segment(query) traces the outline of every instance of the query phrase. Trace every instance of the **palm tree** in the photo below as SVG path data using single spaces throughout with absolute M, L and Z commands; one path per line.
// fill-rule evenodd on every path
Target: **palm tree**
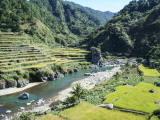
M 71 88 L 74 90 L 70 92 L 72 94 L 78 98 L 80 104 L 80 98 L 85 92 L 85 91 L 80 84 L 76 84 L 76 86 Z

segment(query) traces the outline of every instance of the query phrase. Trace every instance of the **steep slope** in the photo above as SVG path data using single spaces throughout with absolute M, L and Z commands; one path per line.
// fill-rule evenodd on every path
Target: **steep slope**
M 100 19 L 102 25 L 104 25 L 106 22 L 107 21 L 111 19 L 114 15 L 114 13 L 109 11 L 104 12 L 97 10 L 92 9 L 88 7 L 84 7 L 80 5 L 73 2 L 65 1 L 64 2 L 72 5 L 78 9 L 84 9 L 89 12 L 91 13 Z
M 48 13 L 45 15 L 48 19 L 48 21 L 43 23 L 47 26 L 52 30 L 52 28 L 54 32 L 55 31 L 54 28 L 56 22 L 58 24 L 56 25 L 60 28 L 58 32 L 57 30 L 56 33 L 61 32 L 59 33 L 66 34 L 72 33 L 74 34 L 80 36 L 78 37 L 83 37 L 89 33 L 94 29 L 100 26 L 101 22 L 98 18 L 84 9 L 77 9 L 71 5 L 60 0 L 31 0 L 29 1 L 35 5 L 37 9 L 40 9 L 41 13 L 41 14 Z M 50 15 L 55 18 L 55 21 L 50 21 Z M 41 18 L 39 19 L 43 22 L 41 19 L 45 19 L 43 18 Z
M 107 51 L 116 55 L 121 55 L 141 56 L 145 56 L 151 48 L 151 46 L 155 46 L 160 43 L 160 31 L 159 33 L 160 27 L 160 15 L 159 17 L 160 9 L 159 0 L 156 1 L 152 0 L 145 1 L 141 0 L 137 1 L 132 1 L 119 12 L 109 21 L 103 26 L 99 28 L 87 35 L 82 43 L 82 44 L 86 44 L 88 45 L 88 49 L 93 46 L 101 48 L 102 53 Z
M 59 20 L 61 19 L 51 14 L 46 10 L 42 8 L 42 9 L 33 5 L 33 4 L 26 0 L 18 0 L 20 1 L 14 0 L 1 0 L 0 3 L 0 31 L 3 32 L 14 32 L 25 33 L 29 35 L 33 43 L 40 43 L 47 44 L 51 46 L 57 46 L 57 42 L 58 43 L 62 45 L 67 46 L 67 42 L 69 44 L 74 44 L 78 42 L 79 38 L 71 32 L 70 31 L 66 25 L 62 22 Z

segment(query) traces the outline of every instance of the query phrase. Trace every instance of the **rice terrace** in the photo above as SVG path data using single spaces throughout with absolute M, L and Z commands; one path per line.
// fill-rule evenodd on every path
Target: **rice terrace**
M 92 2 L 88 1 L 77 0 L 0 0 L 0 120 L 160 120 L 160 13 L 160 0 L 119 0 L 105 1 L 101 0 Z

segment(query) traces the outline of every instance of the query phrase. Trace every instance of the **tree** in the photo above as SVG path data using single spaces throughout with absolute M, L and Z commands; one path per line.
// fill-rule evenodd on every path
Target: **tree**
M 78 98 L 79 104 L 80 102 L 80 98 L 84 93 L 85 95 L 85 91 L 80 84 L 76 84 L 76 86 L 71 88 L 74 90 L 70 92 L 72 94 Z
M 143 59 L 142 58 L 138 58 L 135 60 L 139 63 L 141 63 Z
M 141 76 L 141 81 L 144 81 L 144 76 Z
M 125 66 L 129 66 L 129 62 L 128 60 L 125 64 Z

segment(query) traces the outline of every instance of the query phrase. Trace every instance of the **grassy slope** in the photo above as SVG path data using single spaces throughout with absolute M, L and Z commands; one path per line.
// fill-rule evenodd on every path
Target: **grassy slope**
M 138 114 L 129 113 L 113 110 L 112 111 L 107 109 L 92 105 L 93 104 L 86 103 L 82 103 L 72 108 L 66 110 L 60 113 L 61 116 L 69 118 L 71 120 L 132 120 L 130 119 L 135 120 L 147 120 L 148 118 L 147 116 L 137 115 Z
M 111 93 L 106 96 L 106 99 L 104 103 L 107 104 L 108 104 L 112 103 L 116 101 L 116 99 L 119 99 L 121 97 L 127 92 L 131 89 L 133 88 L 133 86 L 127 85 L 125 86 L 120 86 L 116 87 L 116 91 Z
M 114 103 L 114 106 L 117 107 L 133 110 L 140 111 L 148 113 L 152 113 L 155 109 L 159 108 L 159 105 L 158 105 L 153 102 L 158 101 L 159 101 L 160 97 L 159 95 L 160 89 L 160 88 L 153 85 L 154 84 L 145 83 L 141 82 L 141 83 L 134 87 L 131 92 L 130 92 L 126 94 L 120 99 Z M 152 89 L 153 89 L 157 91 L 157 93 L 152 93 L 148 92 Z
M 66 35 L 64 34 L 58 33 L 60 34 L 56 33 L 56 34 L 51 31 L 51 29 L 50 29 L 44 24 L 40 21 L 40 20 L 36 19 L 30 23 L 26 23 L 22 25 L 22 27 L 25 31 L 25 29 L 31 30 L 31 28 L 34 32 L 34 34 L 33 35 L 29 35 L 31 36 L 30 39 L 31 43 L 41 43 L 51 46 L 56 46 L 58 45 L 61 46 L 55 42 L 61 43 L 60 42 L 60 40 L 63 40 L 61 39 L 65 40 L 69 38 L 73 40 L 75 40 L 80 39 L 75 35 L 74 35 L 71 33 Z
M 143 70 L 144 76 L 160 76 L 160 73 L 155 69 L 150 69 L 147 67 L 142 66 L 144 65 L 139 65 L 139 68 L 142 72 Z

